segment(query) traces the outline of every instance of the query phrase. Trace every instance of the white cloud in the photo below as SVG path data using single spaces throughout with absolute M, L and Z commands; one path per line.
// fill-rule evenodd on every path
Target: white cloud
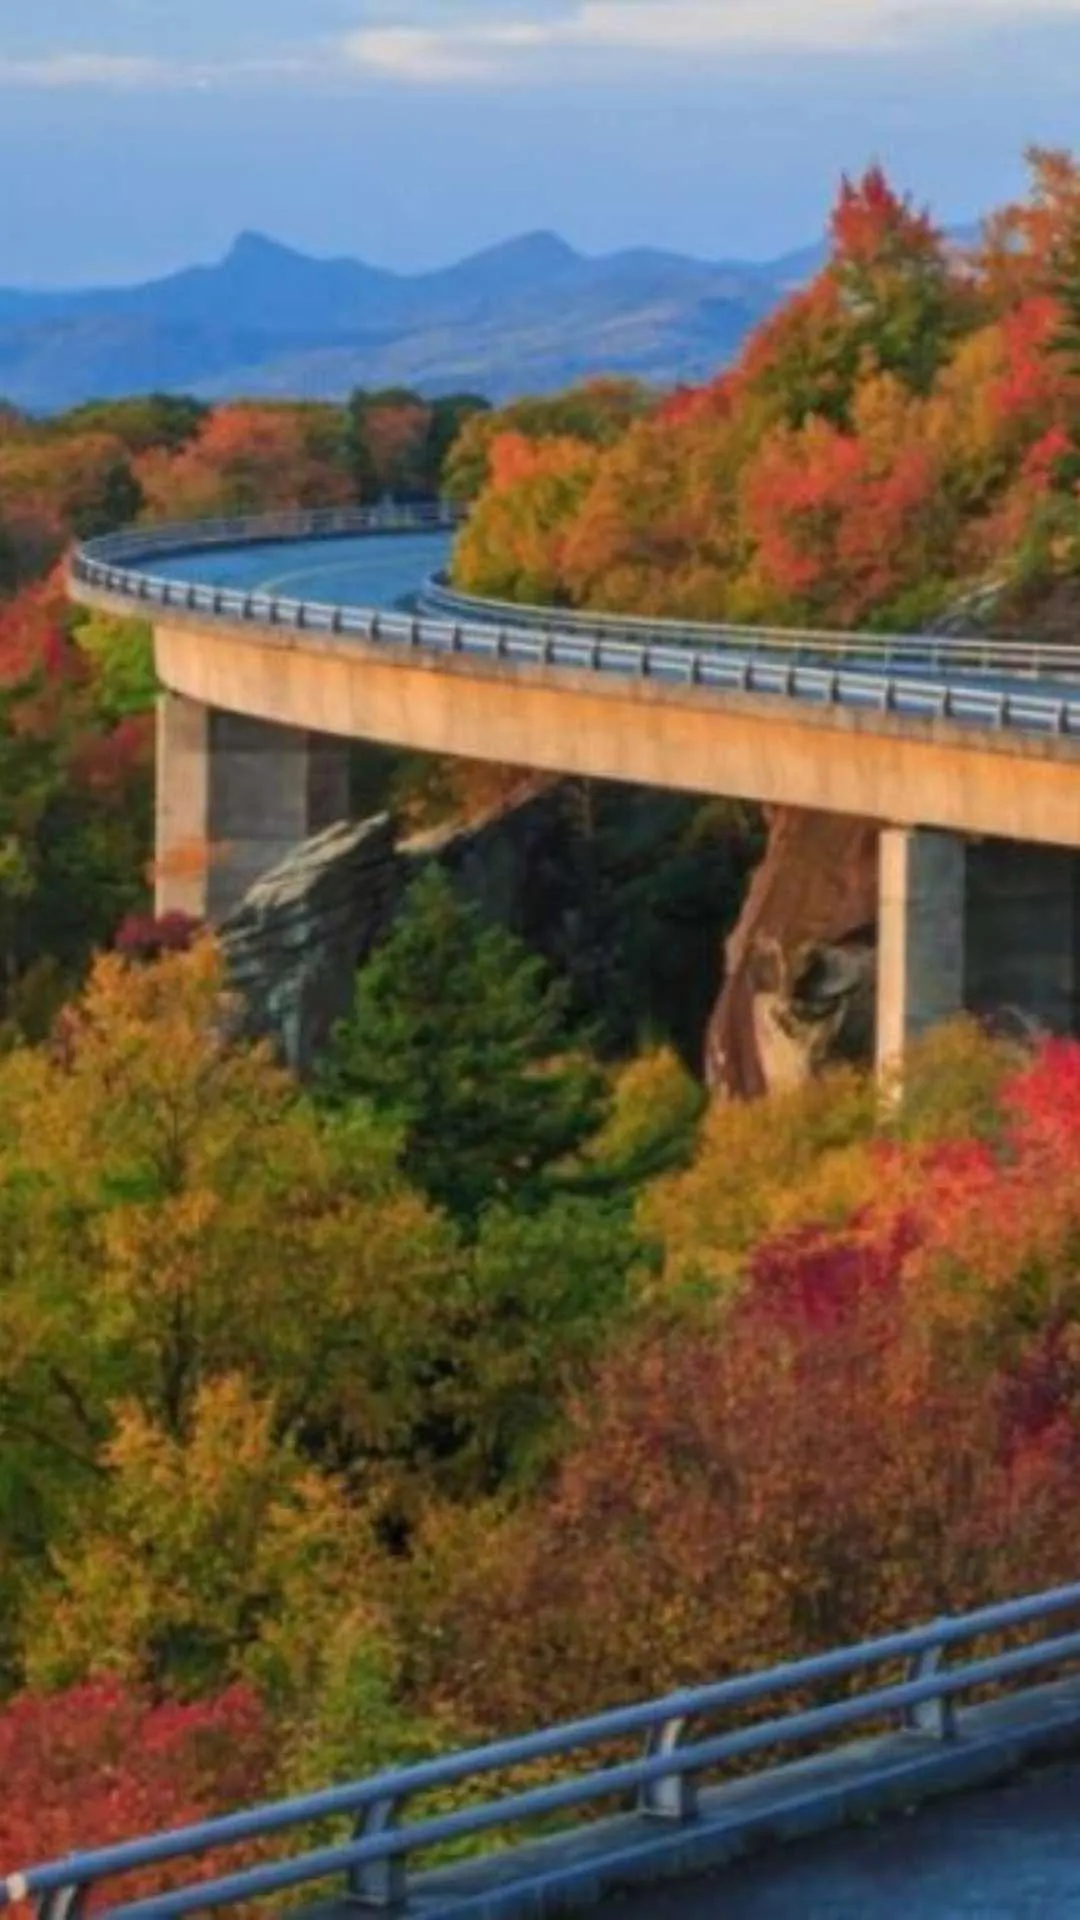
M 1008 26 L 1029 27 L 1055 20 L 1080 20 L 1079 0 L 829 0 L 578 0 L 575 10 L 510 24 L 473 9 L 446 26 L 408 22 L 369 25 L 346 37 L 346 56 L 357 67 L 410 82 L 433 84 L 463 80 L 497 80 L 525 70 L 545 55 L 596 56 L 608 62 L 620 56 L 706 58 L 744 51 L 833 53 L 888 50 L 970 33 L 987 34 Z
M 0 58 L 0 86 L 52 89 L 79 88 L 135 89 L 160 82 L 163 70 L 159 62 L 150 58 L 89 53 L 58 53 L 34 58 Z
M 408 81 L 430 84 L 499 77 L 505 63 L 530 50 L 543 52 L 560 44 L 553 29 L 540 23 L 518 22 L 477 24 L 455 29 L 440 29 L 424 26 L 376 27 L 360 30 L 347 38 L 346 53 L 355 66 Z
M 287 56 L 213 63 L 173 62 L 148 56 L 79 52 L 58 52 L 37 57 L 17 58 L 0 57 L 0 89 L 140 91 L 207 89 L 222 85 L 303 79 L 320 74 L 321 64 L 306 58 Z

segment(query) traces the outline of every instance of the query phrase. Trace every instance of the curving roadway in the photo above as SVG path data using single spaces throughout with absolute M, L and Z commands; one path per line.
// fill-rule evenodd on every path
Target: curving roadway
M 352 511 L 158 529 L 135 528 L 76 549 L 68 567 L 73 596 L 116 611 L 138 611 L 155 624 L 163 686 L 192 702 L 278 725 L 520 765 L 851 814 L 894 822 L 1068 846 L 1080 846 L 1080 646 L 714 626 L 513 606 L 461 597 L 441 580 L 455 519 L 450 509 Z
M 120 597 L 191 606 L 224 621 L 270 619 L 277 628 L 330 626 L 369 637 L 371 612 L 421 612 L 430 628 L 420 639 L 443 653 L 452 631 L 455 651 L 489 653 L 491 628 L 506 634 L 506 654 L 525 663 L 538 658 L 536 634 L 549 642 L 542 663 L 637 674 L 644 667 L 654 677 L 779 696 L 820 705 L 834 704 L 1034 733 L 1080 733 L 1080 647 L 992 643 L 918 635 L 892 636 L 737 627 L 530 608 L 456 594 L 444 582 L 453 531 L 415 525 L 406 511 L 394 527 L 378 512 L 337 515 L 346 525 L 370 518 L 371 525 L 331 534 L 306 532 L 304 516 L 294 516 L 287 537 L 258 535 L 258 523 L 233 523 L 225 543 L 207 543 L 190 529 L 132 530 L 77 549 L 71 567 L 74 593 L 103 584 Z M 404 636 L 384 626 L 384 644 Z

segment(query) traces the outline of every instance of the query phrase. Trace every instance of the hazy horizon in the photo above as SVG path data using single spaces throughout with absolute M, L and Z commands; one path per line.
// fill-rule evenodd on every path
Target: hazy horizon
M 9 286 L 66 287 L 139 281 L 224 254 L 236 232 L 256 229 L 311 255 L 356 257 L 398 272 L 432 269 L 527 231 L 554 230 L 588 255 L 642 245 L 715 259 L 764 260 L 811 243 L 821 231 L 840 175 L 876 159 L 945 225 L 965 224 L 1022 188 L 1025 144 L 1070 144 L 1076 135 L 1075 73 L 1080 62 L 1080 0 L 774 0 L 503 0 L 214 0 L 191 0 L 182 14 L 164 0 L 96 0 L 90 25 L 84 0 L 39 0 L 30 17 L 0 25 L 0 160 L 6 187 L 0 214 L 0 282 Z

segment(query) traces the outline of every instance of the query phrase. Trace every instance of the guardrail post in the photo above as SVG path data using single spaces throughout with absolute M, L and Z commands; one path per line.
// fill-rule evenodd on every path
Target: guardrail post
M 383 1909 L 405 1906 L 407 1895 L 407 1862 L 405 1854 L 398 1854 L 357 1865 L 348 1875 L 348 1890 L 352 1899 L 363 1905 Z M 401 1796 L 391 1795 L 372 1804 L 365 1810 L 357 1824 L 354 1837 L 358 1840 L 371 1840 L 396 1829 L 402 1804 Z
M 955 1708 L 952 1697 L 944 1692 L 909 1706 L 904 1710 L 904 1725 L 909 1730 L 942 1741 L 954 1739 L 957 1733 Z M 940 1643 L 927 1648 L 909 1663 L 907 1678 L 912 1681 L 921 1681 L 936 1677 L 943 1672 L 945 1649 Z
M 688 1773 L 673 1771 L 643 1785 L 639 1790 L 638 1811 L 650 1817 L 674 1821 L 685 1821 L 694 1818 L 698 1811 L 697 1785 Z M 687 1722 L 685 1715 L 662 1722 L 651 1729 L 646 1740 L 645 1757 L 649 1760 L 674 1754 L 680 1745 Z
M 41 1896 L 35 1903 L 36 1920 L 83 1920 L 88 1904 L 88 1889 L 77 1884 Z

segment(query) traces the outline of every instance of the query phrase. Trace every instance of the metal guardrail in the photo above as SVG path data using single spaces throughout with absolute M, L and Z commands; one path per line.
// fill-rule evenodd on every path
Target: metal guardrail
M 407 533 L 453 526 L 462 518 L 456 509 L 442 505 L 426 509 L 361 509 L 130 530 L 76 547 L 68 564 L 72 587 L 106 595 L 140 612 L 160 608 L 203 614 L 219 624 L 349 636 L 393 648 L 656 680 L 670 684 L 782 697 L 786 700 L 1032 734 L 1080 736 L 1080 684 L 1074 697 L 1070 681 L 1080 678 L 1080 649 L 979 645 L 977 661 L 965 641 L 731 628 L 687 628 L 658 621 L 633 623 L 634 638 L 623 637 L 632 623 L 598 627 L 594 617 L 468 601 L 484 609 L 484 619 L 432 618 L 178 581 L 147 570 L 146 561 L 172 553 L 300 538 Z
M 452 587 L 444 573 L 434 574 L 425 581 L 418 597 L 420 609 L 446 619 L 524 626 L 534 630 L 586 634 L 593 637 L 655 638 L 678 644 L 778 653 L 810 660 L 826 658 L 889 665 L 917 665 L 1032 678 L 1080 679 L 1080 636 L 1076 644 L 1027 642 L 1017 635 L 977 638 L 945 634 L 894 633 L 869 630 L 843 631 L 695 621 L 567 609 L 517 603 L 463 593 Z
M 347 1900 L 385 1909 L 403 1906 L 408 1895 L 408 1862 L 430 1849 L 561 1814 L 581 1813 L 625 1796 L 647 1821 L 691 1823 L 697 1811 L 696 1784 L 702 1775 L 762 1753 L 823 1740 L 850 1727 L 893 1720 L 931 1740 L 947 1741 L 963 1735 L 956 1702 L 978 1689 L 1001 1689 L 1036 1670 L 1055 1669 L 1080 1661 L 1080 1628 L 1075 1626 L 952 1666 L 945 1659 L 954 1648 L 1080 1616 L 1080 1585 L 1072 1585 L 792 1663 L 336 1788 L 9 1875 L 0 1885 L 0 1908 L 29 1903 L 39 1920 L 77 1920 L 93 1892 L 133 1872 L 169 1867 L 248 1842 L 262 1842 L 336 1818 L 352 1823 L 352 1838 L 132 1902 L 97 1910 L 108 1920 L 167 1920 L 236 1906 L 337 1878 Z M 617 1749 L 634 1738 L 643 1742 L 640 1755 L 402 1825 L 407 1806 L 422 1796 L 515 1769 L 564 1761 L 596 1749 Z M 707 1727 L 772 1697 L 832 1688 L 870 1669 L 900 1666 L 903 1679 L 872 1681 L 859 1692 L 718 1732 Z M 522 1868 L 521 1890 L 529 1889 L 528 1865 Z
M 368 534 L 382 535 L 452 529 L 462 523 L 466 512 L 450 503 L 439 501 L 405 507 L 390 502 L 371 506 L 282 511 L 254 517 L 225 517 L 129 526 L 88 542 L 75 550 L 100 560 L 124 558 L 130 562 L 145 554 L 190 552 L 227 545 L 250 545 L 300 539 L 346 537 Z

